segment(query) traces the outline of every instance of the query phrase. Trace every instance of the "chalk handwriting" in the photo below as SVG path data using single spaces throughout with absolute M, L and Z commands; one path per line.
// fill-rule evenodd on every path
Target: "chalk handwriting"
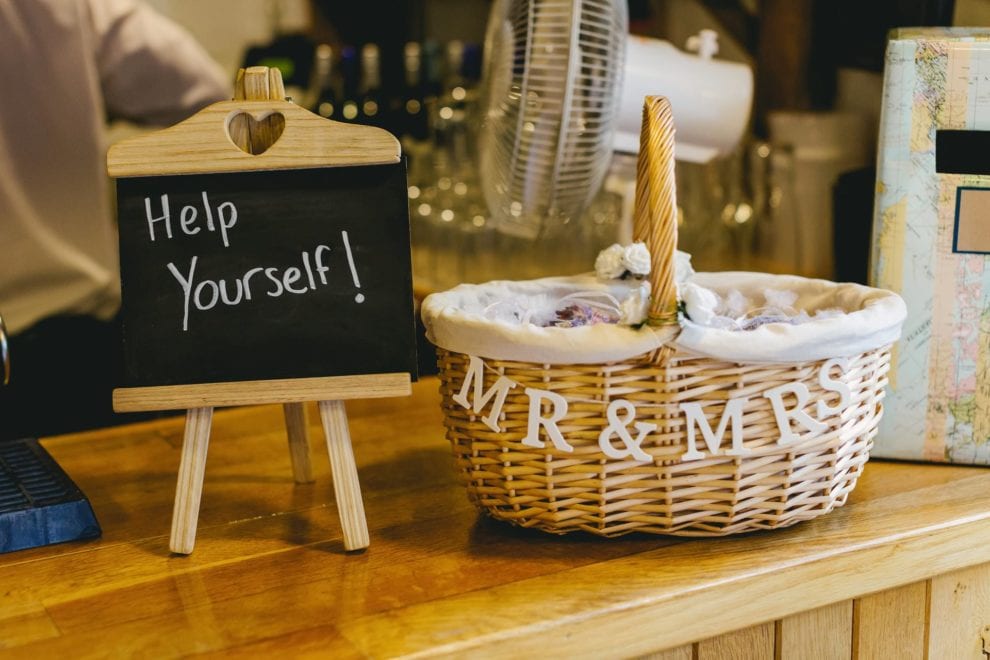
M 224 247 L 230 247 L 229 233 L 237 223 L 237 208 L 232 202 L 226 201 L 216 207 L 216 221 L 206 191 L 201 191 L 206 229 L 211 232 L 219 231 Z M 165 236 L 170 240 L 174 236 L 171 210 L 168 195 L 162 194 L 158 203 L 158 209 L 154 210 L 151 197 L 145 197 L 144 202 L 150 239 L 154 243 L 157 237 L 156 226 L 160 224 Z M 181 232 L 187 235 L 195 235 L 201 232 L 203 228 L 199 223 L 199 210 L 196 206 L 186 205 L 179 209 L 177 223 Z
M 167 263 L 167 269 L 176 280 L 183 293 L 182 330 L 188 331 L 191 310 L 208 311 L 220 304 L 234 306 L 254 299 L 261 289 L 268 297 L 277 298 L 287 294 L 306 294 L 328 284 L 327 273 L 330 269 L 325 260 L 331 250 L 329 246 L 321 244 L 311 251 L 302 251 L 300 258 L 302 267 L 256 266 L 233 278 L 209 279 L 197 279 L 196 274 L 199 257 L 194 255 L 182 270 L 173 262 Z

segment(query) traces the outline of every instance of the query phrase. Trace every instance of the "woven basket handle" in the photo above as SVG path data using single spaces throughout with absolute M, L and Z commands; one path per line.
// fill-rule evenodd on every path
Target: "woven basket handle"
M 675 274 L 675 256 L 677 241 L 677 215 L 674 150 L 674 136 L 675 132 L 670 104 L 666 97 L 648 96 L 644 103 L 640 150 L 637 165 L 637 180 L 634 225 L 634 240 L 644 242 L 651 255 L 651 301 L 647 323 L 654 327 L 678 325 L 678 300 Z

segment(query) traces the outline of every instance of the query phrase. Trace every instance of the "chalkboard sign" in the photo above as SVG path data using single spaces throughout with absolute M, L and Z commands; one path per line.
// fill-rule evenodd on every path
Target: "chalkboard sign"
M 278 69 L 256 67 L 238 71 L 234 100 L 212 104 L 171 128 L 117 142 L 108 152 L 107 172 L 117 180 L 123 302 L 125 385 L 113 392 L 115 411 L 187 409 L 169 548 L 183 555 L 193 551 L 214 406 L 283 403 L 294 479 L 299 483 L 311 482 L 305 402 L 317 401 L 331 465 L 345 551 L 363 549 L 370 541 L 343 400 L 410 395 L 416 365 L 406 180 L 398 139 L 379 128 L 329 121 L 288 102 Z
M 125 387 L 169 385 L 416 371 L 415 337 L 405 170 L 401 163 L 392 165 L 127 178 L 118 180 L 125 367 Z

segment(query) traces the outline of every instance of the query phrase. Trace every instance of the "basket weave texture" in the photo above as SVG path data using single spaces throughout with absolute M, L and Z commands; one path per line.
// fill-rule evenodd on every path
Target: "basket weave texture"
M 822 387 L 820 375 L 828 360 L 777 364 L 731 363 L 666 347 L 617 364 L 541 364 L 484 358 L 484 390 L 488 392 L 503 375 L 516 384 L 507 394 L 494 432 L 476 413 L 453 400 L 469 377 L 470 356 L 437 348 L 446 431 L 471 502 L 494 518 L 555 533 L 581 530 L 609 537 L 635 531 L 690 536 L 712 536 L 783 527 L 821 515 L 844 503 L 862 471 L 877 431 L 890 362 L 890 345 L 851 357 L 841 370 L 824 368 L 830 378 L 846 384 L 852 394 L 844 410 L 821 419 L 825 429 L 815 434 L 799 430 L 799 439 L 784 445 L 771 400 L 763 395 L 774 387 L 801 382 L 811 394 L 803 412 L 815 418 L 817 401 L 836 408 L 840 393 Z M 672 119 L 666 99 L 649 97 L 646 102 L 638 173 L 635 236 L 648 245 L 652 255 L 650 325 L 677 324 L 677 293 L 673 275 L 676 228 Z M 701 405 L 710 428 L 717 429 L 727 402 L 746 398 L 741 411 L 743 456 L 714 451 L 687 462 L 689 422 L 680 406 L 690 401 Z M 611 428 L 606 409 L 619 399 L 635 405 L 635 421 L 657 425 L 639 445 L 651 461 L 609 457 L 601 450 L 600 435 Z M 531 414 L 527 387 L 552 392 L 567 399 L 567 414 L 556 424 L 574 452 L 560 452 L 548 441 L 542 449 L 523 443 Z
M 495 518 L 556 533 L 582 530 L 609 537 L 635 531 L 691 536 L 712 536 L 783 527 L 821 515 L 844 503 L 861 473 L 876 434 L 891 353 L 885 348 L 852 358 L 841 378 L 853 390 L 852 404 L 830 422 L 827 431 L 785 447 L 777 444 L 780 435 L 769 400 L 760 395 L 768 389 L 792 381 L 804 382 L 813 395 L 834 406 L 839 395 L 822 391 L 817 381 L 821 362 L 789 365 L 743 365 L 675 353 L 659 366 L 648 355 L 638 362 L 604 365 L 547 365 L 486 360 L 485 388 L 491 387 L 501 374 L 525 386 L 551 390 L 568 398 L 569 412 L 558 426 L 575 451 L 560 454 L 548 443 L 546 449 L 535 449 L 520 442 L 526 434 L 529 404 L 521 386 L 510 391 L 499 419 L 500 433 L 489 430 L 474 413 L 453 401 L 467 374 L 468 356 L 438 350 L 445 424 L 462 480 L 474 505 Z M 677 404 L 696 400 L 715 412 L 731 397 L 750 396 L 744 410 L 745 447 L 753 453 L 742 457 L 719 455 L 693 461 L 680 460 L 686 449 L 686 421 Z M 638 419 L 659 425 L 641 446 L 653 459 L 653 464 L 607 458 L 599 449 L 598 436 L 608 424 L 604 410 L 617 397 L 635 403 Z M 718 417 L 708 417 L 713 429 Z

